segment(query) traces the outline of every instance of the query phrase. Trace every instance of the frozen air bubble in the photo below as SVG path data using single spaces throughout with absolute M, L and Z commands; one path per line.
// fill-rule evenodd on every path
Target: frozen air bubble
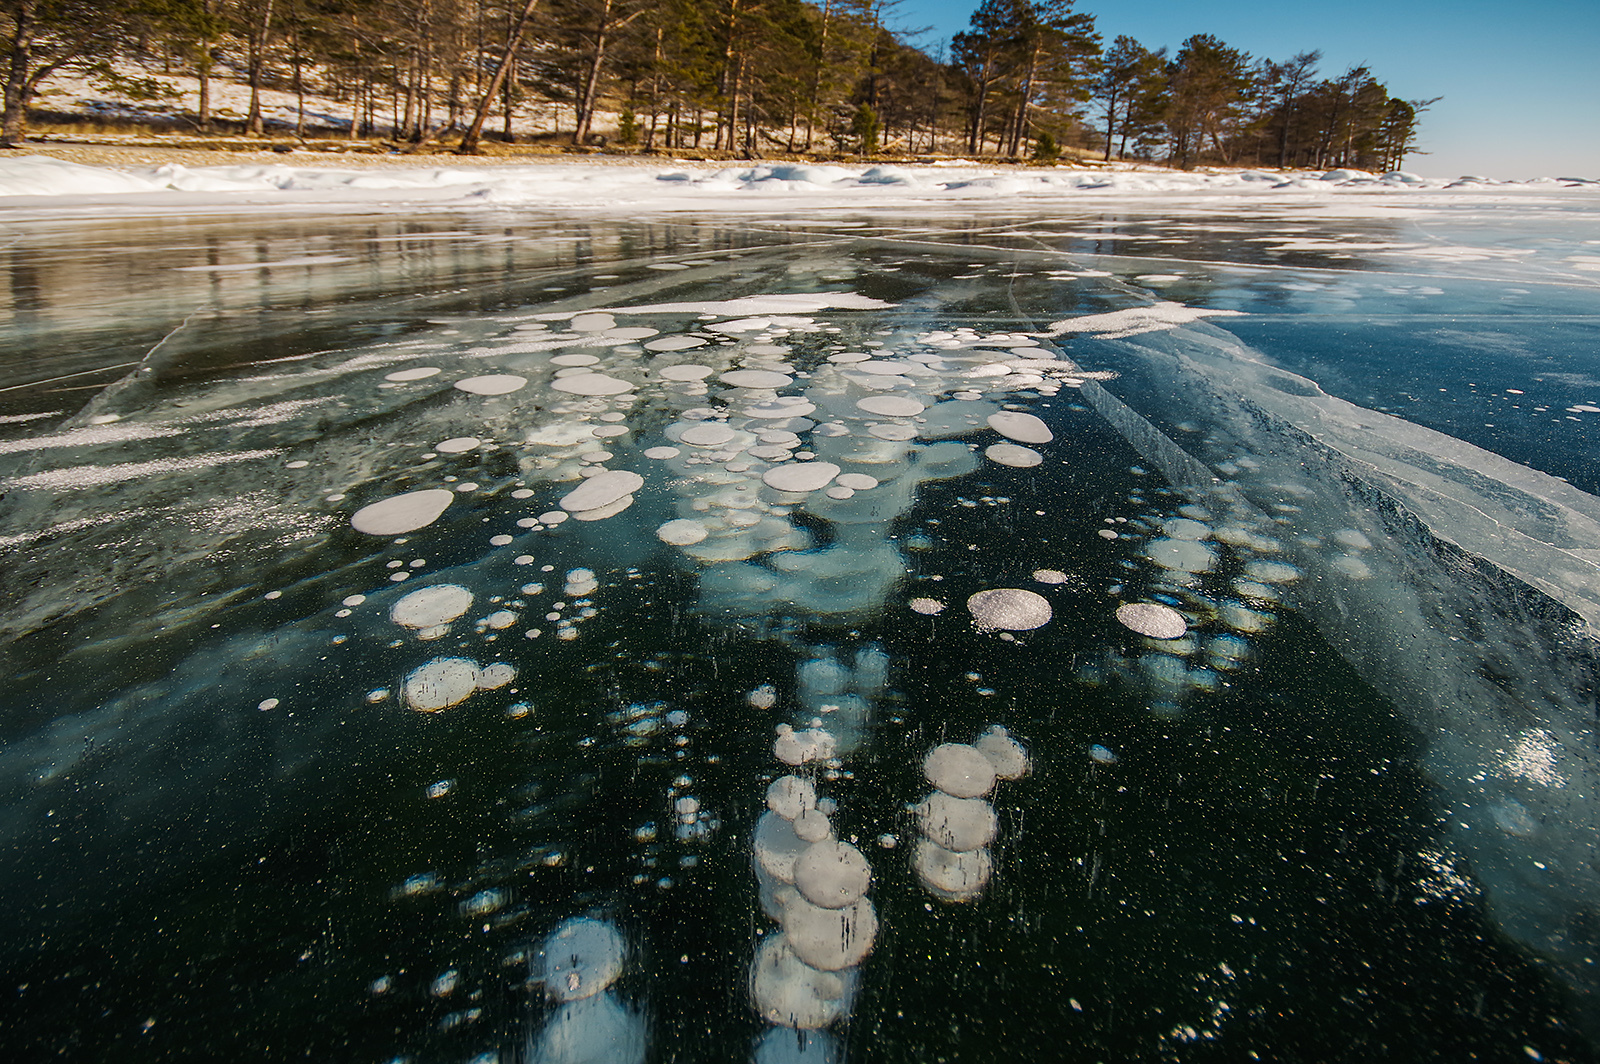
M 945 605 L 941 602 L 931 598 L 920 597 L 911 599 L 908 604 L 910 609 L 917 613 L 929 616 L 938 615 L 944 611 Z
M 567 920 L 556 928 L 544 941 L 532 961 L 534 978 L 543 984 L 547 995 L 558 1001 L 576 1001 L 601 993 L 620 977 L 625 956 L 625 943 L 619 932 L 605 921 L 581 917 Z
M 598 373 L 581 373 L 553 380 L 551 384 L 551 389 L 572 394 L 595 397 L 616 395 L 632 391 L 635 386 L 630 382 Z
M 972 595 L 967 601 L 967 607 L 979 629 L 990 630 L 1024 631 L 1039 628 L 1051 620 L 1053 612 L 1048 600 L 1033 592 L 1020 589 L 994 589 Z
M 913 870 L 925 887 L 937 896 L 946 900 L 961 902 L 973 899 L 983 890 L 992 875 L 993 865 L 991 853 L 985 848 L 963 852 L 951 851 L 926 838 L 920 838 L 917 843 L 912 860 Z
M 421 712 L 437 712 L 462 702 L 478 688 L 479 671 L 475 662 L 464 658 L 435 658 L 408 674 L 404 681 L 403 690 L 405 701 L 412 708 Z
M 793 821 L 807 810 L 815 807 L 817 798 L 814 786 L 808 781 L 794 775 L 784 775 L 768 786 L 765 799 L 768 809 L 787 820 Z
M 661 379 L 665 380 L 683 382 L 699 381 L 715 372 L 714 367 L 697 364 L 680 364 L 661 368 L 656 375 Z
M 993 787 L 997 776 L 994 764 L 978 749 L 970 745 L 946 743 L 936 747 L 928 754 L 923 763 L 923 775 L 937 789 L 955 798 L 976 798 L 987 794 Z
M 643 346 L 646 350 L 654 352 L 666 352 L 686 350 L 706 345 L 708 341 L 702 337 L 681 336 L 668 336 L 646 342 Z M 711 368 L 707 367 L 709 374 Z
M 1054 439 L 1053 433 L 1041 419 L 1033 415 L 1018 411 L 1003 410 L 990 415 L 986 420 L 989 426 L 1003 436 L 1018 443 L 1047 443 Z
M 980 798 L 957 798 L 935 791 L 915 808 L 922 834 L 946 849 L 958 852 L 976 850 L 992 842 L 998 831 L 998 818 L 991 804 Z
M 1168 640 L 1181 638 L 1187 632 L 1187 623 L 1181 614 L 1170 607 L 1156 603 L 1141 602 L 1122 604 L 1115 612 L 1116 619 L 1126 627 L 1137 633 L 1151 638 Z
M 401 534 L 428 526 L 439 518 L 454 497 L 454 493 L 444 489 L 426 489 L 401 494 L 360 508 L 352 515 L 351 524 L 355 530 L 366 534 L 387 536 Z
M 519 390 L 528 383 L 527 378 L 510 374 L 495 374 L 466 378 L 455 382 L 454 387 L 467 393 L 484 396 L 494 396 L 506 394 Z
M 630 496 L 645 484 L 642 477 L 630 471 L 618 470 L 607 470 L 590 478 L 560 500 L 559 504 L 564 511 L 581 514 L 587 511 L 596 511 L 609 507 Z
M 703 541 L 709 534 L 705 524 L 699 521 L 687 519 L 679 519 L 666 522 L 657 528 L 656 533 L 658 539 L 671 545 L 686 546 Z
M 1301 576 L 1300 570 L 1290 564 L 1262 559 L 1254 559 L 1245 565 L 1245 574 L 1252 579 L 1267 584 L 1277 584 L 1293 582 Z
M 1060 585 L 1068 582 L 1069 578 L 1067 574 L 1061 571 L 1050 569 L 1037 569 L 1032 574 L 1033 579 L 1037 582 L 1048 585 Z
M 818 490 L 828 485 L 841 471 L 839 466 L 826 462 L 815 461 L 803 463 L 786 464 L 767 470 L 762 477 L 764 483 L 777 490 L 800 493 Z
M 449 439 L 436 444 L 434 449 L 438 452 L 449 454 L 463 453 L 478 447 L 481 442 L 479 438 L 470 436 Z
M 812 904 L 829 909 L 841 909 L 855 904 L 869 889 L 872 877 L 870 865 L 855 846 L 840 841 L 819 841 L 810 846 L 794 863 L 794 882 L 801 895 Z
M 872 414 L 889 417 L 912 417 L 925 412 L 926 406 L 922 402 L 905 396 L 889 395 L 876 395 L 858 400 L 855 405 L 862 411 Z
M 390 608 L 389 617 L 395 623 L 411 629 L 427 629 L 447 624 L 464 614 L 471 606 L 474 598 L 472 592 L 463 586 L 452 584 L 438 584 L 417 589 L 396 601 Z
M 972 745 L 990 762 L 998 779 L 1007 780 L 1020 779 L 1029 772 L 1031 763 L 1027 750 L 1010 735 L 1006 728 L 1000 725 L 991 725 Z
M 991 445 L 985 449 L 985 456 L 1000 465 L 1017 468 L 1030 468 L 1040 465 L 1044 457 L 1037 451 L 1025 446 L 1006 443 Z
M 723 373 L 718 378 L 721 382 L 736 387 L 756 389 L 774 389 L 788 386 L 793 383 L 793 378 L 786 374 L 763 370 L 736 370 Z
M 395 382 L 407 382 L 425 379 L 440 374 L 442 370 L 436 367 L 419 367 L 410 369 L 393 372 L 385 375 L 385 380 Z
M 815 1030 L 828 1026 L 844 1013 L 853 980 L 832 972 L 819 971 L 801 961 L 791 948 L 784 934 L 769 936 L 762 944 L 751 966 L 750 991 L 753 1007 L 760 1017 L 776 1029 Z
M 872 949 L 878 929 L 878 921 L 871 901 L 863 897 L 844 907 L 830 908 L 815 905 L 797 896 L 784 907 L 782 923 L 785 934 L 795 955 L 808 966 L 826 972 L 838 971 L 858 965 Z

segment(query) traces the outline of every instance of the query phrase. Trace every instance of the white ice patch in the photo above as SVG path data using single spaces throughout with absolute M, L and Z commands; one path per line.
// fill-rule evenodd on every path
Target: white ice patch
M 1051 324 L 1047 335 L 1052 337 L 1075 333 L 1087 333 L 1108 339 L 1120 339 L 1150 332 L 1168 330 L 1208 317 L 1223 316 L 1241 316 L 1244 312 L 1193 307 L 1173 302 L 1160 302 L 1152 305 L 1058 321 Z
M 478 447 L 481 442 L 479 438 L 469 436 L 453 438 L 443 441 L 435 445 L 434 450 L 438 452 L 448 454 L 463 453 Z
M 561 509 L 570 513 L 581 513 L 607 508 L 636 492 L 645 482 L 638 473 L 622 470 L 607 470 L 590 478 L 559 501 Z

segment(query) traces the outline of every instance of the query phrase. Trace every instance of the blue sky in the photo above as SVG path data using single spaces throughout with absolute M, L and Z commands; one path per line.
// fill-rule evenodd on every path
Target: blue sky
M 1152 49 L 1165 44 L 1172 50 L 1193 33 L 1210 33 L 1258 58 L 1286 59 L 1298 52 L 1321 49 L 1323 76 L 1334 76 L 1353 65 L 1365 64 L 1394 96 L 1407 99 L 1443 97 L 1422 119 L 1419 146 L 1430 154 L 1409 156 L 1405 168 L 1431 176 L 1474 174 L 1503 178 L 1573 175 L 1600 178 L 1600 0 L 1524 0 L 1510 4 L 1473 0 L 1349 0 L 1329 4 L 1302 0 L 1240 0 L 1216 4 L 1178 0 L 1079 0 L 1077 9 L 1092 14 L 1105 41 L 1126 33 Z M 977 0 L 902 0 L 891 23 L 907 27 L 932 26 L 918 42 L 928 50 L 965 26 Z

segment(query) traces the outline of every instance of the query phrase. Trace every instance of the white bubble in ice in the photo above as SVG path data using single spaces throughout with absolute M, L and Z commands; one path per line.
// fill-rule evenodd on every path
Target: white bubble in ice
M 598 373 L 580 373 L 553 380 L 550 386 L 555 390 L 573 394 L 588 396 L 606 396 L 622 394 L 633 390 L 635 386 L 630 382 Z
M 410 369 L 393 372 L 385 375 L 385 380 L 395 382 L 409 382 L 428 378 L 443 372 L 439 367 L 418 367 Z
M 1044 458 L 1039 452 L 1028 447 L 1015 444 L 1003 443 L 988 446 L 984 452 L 986 457 L 998 464 L 1016 468 L 1031 468 L 1041 464 Z
M 699 447 L 719 447 L 731 441 L 738 435 L 735 430 L 724 424 L 713 422 L 703 422 L 682 431 L 678 436 L 680 442 Z
M 1342 529 L 1334 532 L 1331 537 L 1341 545 L 1352 550 L 1366 550 L 1371 548 L 1372 544 L 1366 535 L 1355 529 Z
M 920 614 L 931 616 L 941 614 L 946 607 L 943 603 L 935 599 L 923 597 L 917 597 L 909 601 L 909 608 Z
M 1116 609 L 1115 614 L 1117 620 L 1132 631 L 1156 639 L 1178 639 L 1187 632 L 1187 622 L 1177 610 L 1158 603 L 1140 602 L 1123 604 Z
M 681 453 L 679 448 L 668 446 L 658 446 L 646 449 L 643 453 L 646 458 L 657 460 L 664 460 L 678 457 Z
M 1048 600 L 1036 593 L 1020 589 L 1003 588 L 980 592 L 968 597 L 967 606 L 977 627 L 983 630 L 1025 631 L 1039 628 L 1051 620 L 1053 612 Z
M 837 754 L 837 741 L 831 733 L 819 728 L 785 731 L 774 741 L 774 757 L 780 761 L 791 766 L 798 766 L 811 761 L 827 760 Z
M 430 525 L 440 517 L 454 497 L 454 493 L 444 489 L 426 489 L 401 494 L 363 507 L 352 514 L 351 525 L 357 531 L 373 535 L 398 535 Z
M 585 917 L 566 920 L 548 935 L 531 961 L 533 977 L 543 984 L 547 995 L 558 1001 L 576 1001 L 601 993 L 621 976 L 626 952 L 624 939 L 616 929 L 604 921 Z
M 466 378 L 455 382 L 454 388 L 476 395 L 493 396 L 506 394 L 519 390 L 527 384 L 527 378 L 510 374 L 495 374 Z
M 853 981 L 832 971 L 820 971 L 802 962 L 792 949 L 784 934 L 767 937 L 760 947 L 751 965 L 750 990 L 753 1007 L 763 1020 L 777 1028 L 815 1030 L 828 1026 L 844 1013 Z
M 436 444 L 434 449 L 438 452 L 448 454 L 463 453 L 478 447 L 481 441 L 476 437 L 468 436 L 449 439 Z
M 679 519 L 665 522 L 656 529 L 657 538 L 666 543 L 679 546 L 685 546 L 700 542 L 707 538 L 708 532 L 705 524 L 697 520 L 685 519 Z
M 746 697 L 747 702 L 753 707 L 761 709 L 769 709 L 777 703 L 777 691 L 772 685 L 766 684 L 757 687 L 748 693 Z
M 839 909 L 856 903 L 869 889 L 872 877 L 870 865 L 858 849 L 849 843 L 825 840 L 814 843 L 794 863 L 794 882 L 801 895 L 812 904 L 831 909 Z
M 794 862 L 811 845 L 797 835 L 790 820 L 768 810 L 759 819 L 752 840 L 752 851 L 755 862 L 765 873 L 784 883 L 793 883 Z
M 869 490 L 878 486 L 878 479 L 865 474 L 855 473 L 842 473 L 835 478 L 835 483 L 843 487 L 856 491 Z
M 1353 579 L 1364 580 L 1372 577 L 1373 571 L 1369 565 L 1360 557 L 1350 554 L 1337 555 L 1329 561 L 1330 567 L 1348 577 Z
M 1030 771 L 1030 760 L 1027 750 L 1010 735 L 1007 729 L 1000 725 L 991 725 L 973 744 L 994 767 L 997 778 L 1005 780 L 1020 779 Z
M 654 352 L 667 352 L 691 349 L 706 345 L 709 341 L 700 337 L 679 335 L 681 336 L 668 336 L 646 342 L 643 346 L 647 350 Z
M 396 601 L 390 608 L 389 617 L 395 623 L 411 629 L 426 629 L 449 623 L 462 615 L 470 608 L 474 598 L 472 592 L 463 586 L 452 584 L 437 584 L 417 589 Z
M 1200 541 L 1211 535 L 1211 527 L 1199 521 L 1187 518 L 1180 517 L 1168 519 L 1162 523 L 1162 530 L 1166 536 L 1176 540 Z
M 801 419 L 816 411 L 816 405 L 804 397 L 786 395 L 751 403 L 743 408 L 742 413 L 749 418 L 762 420 Z M 807 422 L 803 427 L 810 427 Z
M 1216 553 L 1211 547 L 1202 542 L 1191 540 L 1167 538 L 1158 538 L 1150 542 L 1145 549 L 1145 556 L 1161 567 L 1179 572 L 1200 573 L 1209 571 L 1216 562 Z
M 992 874 L 993 866 L 991 853 L 985 848 L 961 852 L 949 850 L 926 838 L 918 839 L 912 862 L 914 871 L 925 887 L 937 896 L 949 901 L 967 901 L 977 896 L 987 884 Z
M 858 965 L 871 950 L 878 930 L 878 923 L 872 903 L 865 896 L 842 908 L 828 908 L 815 905 L 797 896 L 784 907 L 782 924 L 791 949 L 807 966 L 824 971 L 836 971 Z
M 1039 569 L 1032 573 L 1033 579 L 1037 582 L 1050 585 L 1057 585 L 1067 583 L 1069 578 L 1066 573 L 1051 569 Z
M 815 807 L 817 798 L 814 786 L 808 781 L 792 774 L 780 777 L 768 786 L 765 799 L 768 808 L 787 820 L 793 821 L 805 811 Z
M 441 657 L 429 661 L 406 676 L 403 686 L 404 699 L 411 708 L 423 712 L 437 712 L 462 702 L 478 688 L 479 671 L 475 662 L 465 658 Z
M 927 409 L 924 403 L 906 396 L 892 395 L 874 395 L 858 400 L 855 405 L 861 410 L 876 415 L 892 417 L 911 417 L 922 413 Z
M 827 814 L 819 809 L 813 808 L 802 811 L 793 821 L 795 833 L 805 842 L 814 843 L 822 841 L 830 837 L 832 832 L 831 823 Z
M 259 702 L 257 708 L 263 711 L 269 711 L 281 704 L 279 699 L 274 697 L 270 697 Z
M 630 471 L 620 470 L 607 470 L 589 478 L 558 502 L 562 510 L 573 513 L 598 510 L 612 505 L 636 492 L 645 483 L 641 476 Z
M 714 367 L 697 364 L 680 364 L 664 367 L 658 371 L 658 377 L 664 380 L 683 382 L 700 381 L 714 372 Z
M 980 750 L 971 745 L 947 743 L 935 747 L 924 760 L 923 771 L 925 778 L 940 791 L 957 798 L 976 798 L 987 794 L 993 787 L 997 776 L 995 766 Z
M 990 415 L 987 419 L 988 425 L 998 433 L 1015 442 L 1040 444 L 1050 442 L 1054 438 L 1051 430 L 1039 417 L 1019 411 L 1003 410 Z
M 616 327 L 615 319 L 610 313 L 596 312 L 576 314 L 570 321 L 570 328 L 577 332 L 601 332 Z
M 484 667 L 479 671 L 477 685 L 480 689 L 489 690 L 498 689 L 507 685 L 515 679 L 517 672 L 516 667 L 510 663 L 498 662 Z
M 1244 573 L 1252 579 L 1268 584 L 1290 583 L 1300 578 L 1301 573 L 1299 569 L 1290 564 L 1263 559 L 1254 559 L 1246 564 Z
M 839 466 L 827 462 L 813 461 L 785 464 L 769 469 L 762 475 L 763 482 L 777 490 L 801 493 L 818 490 L 828 485 L 841 471 Z
M 868 434 L 875 438 L 892 442 L 901 442 L 913 439 L 917 436 L 917 430 L 911 426 L 899 424 L 876 424 L 868 426 Z
M 998 817 L 990 803 L 980 798 L 956 798 L 936 790 L 914 809 L 923 834 L 946 849 L 959 852 L 978 849 L 992 842 L 998 831 Z
M 735 370 L 720 374 L 718 379 L 724 383 L 737 387 L 757 389 L 774 389 L 788 386 L 794 379 L 787 374 L 764 370 Z

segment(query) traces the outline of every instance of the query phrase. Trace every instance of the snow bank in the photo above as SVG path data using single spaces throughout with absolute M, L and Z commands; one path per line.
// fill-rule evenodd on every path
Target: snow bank
M 852 166 L 781 163 L 719 167 L 670 162 L 659 166 L 622 166 L 598 163 L 522 165 L 421 166 L 402 164 L 379 168 L 345 169 L 266 164 L 190 168 L 175 164 L 125 171 L 89 167 L 43 157 L 0 158 L 0 207 L 89 208 L 117 203 L 160 209 L 198 206 L 419 205 L 458 207 L 487 204 L 594 210 L 737 210 L 848 205 L 869 208 L 1014 201 L 1034 203 L 1092 195 L 1330 196 L 1351 194 L 1471 191 L 1538 192 L 1559 188 L 1600 189 L 1600 182 L 1566 178 L 1513 182 L 1480 178 L 1432 179 L 1402 172 L 1380 175 L 1351 170 L 1286 173 L 1245 170 L 1181 172 L 1131 168 L 1108 170 L 998 168 L 963 162 L 937 166 Z

